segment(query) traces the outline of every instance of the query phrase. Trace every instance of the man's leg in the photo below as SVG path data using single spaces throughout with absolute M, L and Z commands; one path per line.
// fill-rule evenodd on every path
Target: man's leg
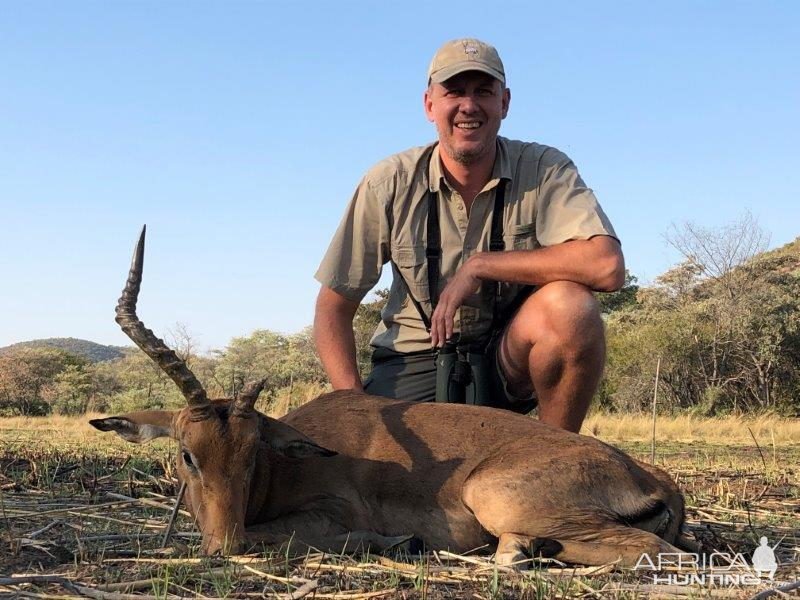
M 436 355 L 434 351 L 409 354 L 402 354 L 382 349 L 374 351 L 372 370 L 364 382 L 364 391 L 370 394 L 403 400 L 427 402 L 435 401 L 436 377 Z
M 534 388 L 539 402 L 539 417 L 543 422 L 575 432 L 579 431 L 593 396 L 597 389 L 605 361 L 605 342 L 604 329 L 598 304 L 587 287 L 572 282 L 561 281 L 548 284 L 534 292 L 522 305 L 505 330 L 499 349 L 500 364 L 508 381 L 509 392 L 522 398 Z

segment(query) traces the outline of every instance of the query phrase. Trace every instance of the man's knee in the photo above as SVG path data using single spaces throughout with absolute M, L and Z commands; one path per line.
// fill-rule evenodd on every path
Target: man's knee
M 590 347 L 603 340 L 603 325 L 599 305 L 591 291 L 581 284 L 565 281 L 558 281 L 544 285 L 528 298 L 514 320 L 520 319 L 517 325 L 525 329 L 534 344 L 544 338 L 571 346 Z

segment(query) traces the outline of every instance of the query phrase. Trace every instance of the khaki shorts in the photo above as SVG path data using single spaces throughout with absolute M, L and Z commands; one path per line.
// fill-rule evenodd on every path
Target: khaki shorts
M 372 356 L 372 369 L 364 383 L 364 388 L 367 393 L 386 397 L 419 402 L 434 402 L 436 395 L 436 361 L 437 351 L 433 349 L 419 352 L 403 354 L 384 348 L 376 348 Z M 497 350 L 501 337 L 499 333 L 493 336 L 486 349 L 486 353 L 494 367 L 491 371 L 492 396 L 487 405 L 525 414 L 536 408 L 537 402 L 534 394 L 527 398 L 518 398 L 509 393 L 507 379 L 501 368 Z

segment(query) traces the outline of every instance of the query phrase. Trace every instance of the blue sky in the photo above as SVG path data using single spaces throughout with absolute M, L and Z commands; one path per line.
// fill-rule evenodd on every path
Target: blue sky
M 421 104 L 428 62 L 436 48 L 451 37 L 476 36 L 496 45 L 505 63 L 513 102 L 500 134 L 555 146 L 570 154 L 611 218 L 623 242 L 628 268 L 648 282 L 679 259 L 662 239 L 669 225 L 689 219 L 709 227 L 731 221 L 749 208 L 777 246 L 800 236 L 800 210 L 794 178 L 800 164 L 800 2 L 660 2 L 482 3 L 278 2 L 195 2 L 2 2 L 0 15 L 0 345 L 39 337 L 74 336 L 112 344 L 129 343 L 112 319 L 139 227 L 148 224 L 148 246 L 139 315 L 161 336 L 179 320 L 196 336 L 201 349 L 216 348 L 259 327 L 292 333 L 311 323 L 317 286 L 312 276 L 357 182 L 369 166 L 389 154 L 435 139 Z

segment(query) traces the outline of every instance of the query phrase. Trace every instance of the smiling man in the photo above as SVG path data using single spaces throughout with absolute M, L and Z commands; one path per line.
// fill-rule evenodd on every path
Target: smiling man
M 624 260 L 612 226 L 569 158 L 552 147 L 502 138 L 497 134 L 511 103 L 504 68 L 495 48 L 474 38 L 450 41 L 437 51 L 430 65 L 424 100 L 425 115 L 436 127 L 439 141 L 388 157 L 370 170 L 359 185 L 316 275 L 322 285 L 317 302 L 314 328 L 319 355 L 334 387 L 415 401 L 433 401 L 436 397 L 436 359 L 446 342 L 453 340 L 463 358 L 477 355 L 476 364 L 488 365 L 486 393 L 477 402 L 525 413 L 538 403 L 540 420 L 577 432 L 599 383 L 605 359 L 604 327 L 592 291 L 615 291 L 624 280 Z M 363 383 L 358 374 L 352 322 L 360 301 L 379 279 L 384 263 L 392 264 L 393 280 L 380 325 L 372 340 L 373 370 Z M 470 379 L 461 372 L 462 384 Z

